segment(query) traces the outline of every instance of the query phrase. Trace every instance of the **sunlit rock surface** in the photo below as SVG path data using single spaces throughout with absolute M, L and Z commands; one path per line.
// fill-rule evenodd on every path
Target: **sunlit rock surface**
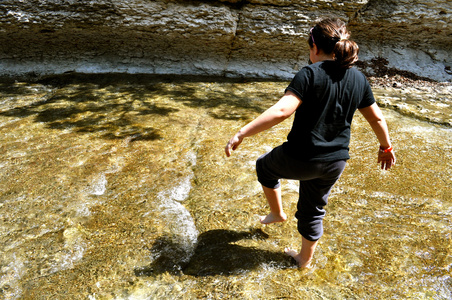
M 307 272 L 295 269 L 296 265 L 283 251 L 285 247 L 299 248 L 301 244 L 295 215 L 298 199 L 298 181 L 282 180 L 283 207 L 289 217 L 287 222 L 265 226 L 259 223 L 259 216 L 268 213 L 268 207 L 255 174 L 255 161 L 262 154 L 285 141 L 293 120 L 289 119 L 267 131 L 246 139 L 229 159 L 224 156 L 224 146 L 231 135 L 274 103 L 284 91 L 288 82 L 195 79 L 187 80 L 164 80 L 162 76 L 116 74 L 88 75 L 69 74 L 32 82 L 9 80 L 0 84 L 0 299 L 122 299 L 452 299 L 452 189 L 452 138 L 450 126 L 445 125 L 451 117 L 450 99 L 438 88 L 435 99 L 420 90 L 374 88 L 377 101 L 395 109 L 383 109 L 397 157 L 397 165 L 388 172 L 379 170 L 377 162 L 378 141 L 364 118 L 358 113 L 353 121 L 349 160 L 342 176 L 331 192 L 324 222 L 324 233 L 314 256 L 314 268 Z
M 452 6 L 449 0 L 376 0 L 328 1 L 248 0 L 192 1 L 170 0 L 103 0 L 93 1 L 55 0 L 49 1 L 27 0 L 2 0 L 0 7 L 0 61 L 1 75 L 37 75 L 61 73 L 73 71 L 91 73 L 119 72 L 136 73 L 205 75 L 240 77 L 290 78 L 301 67 L 307 63 L 307 47 L 306 38 L 310 27 L 316 18 L 323 15 L 334 14 L 349 22 L 353 37 L 361 47 L 361 57 L 365 62 L 380 56 L 388 61 L 388 66 L 440 81 L 452 80 L 452 60 L 449 54 L 452 50 L 452 29 L 450 25 Z M 368 65 L 365 71 L 372 73 L 372 66 Z

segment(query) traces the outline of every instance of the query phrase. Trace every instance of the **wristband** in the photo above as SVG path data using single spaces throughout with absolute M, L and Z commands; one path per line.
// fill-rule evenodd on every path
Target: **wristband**
M 383 149 L 382 148 L 380 145 L 380 152 L 387 153 L 392 151 L 393 149 L 393 147 L 391 146 L 387 147 L 389 148 Z

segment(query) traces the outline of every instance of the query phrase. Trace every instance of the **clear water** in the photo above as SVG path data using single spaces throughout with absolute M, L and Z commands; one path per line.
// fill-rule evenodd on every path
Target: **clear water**
M 376 160 L 377 141 L 360 114 L 354 119 L 350 160 L 343 176 L 332 192 L 325 222 L 325 231 L 315 256 L 314 268 L 309 271 L 297 269 L 293 261 L 282 253 L 285 247 L 299 248 L 301 242 L 293 216 L 283 224 L 259 225 L 258 216 L 269 212 L 254 173 L 254 162 L 258 156 L 284 141 L 291 124 L 289 119 L 269 131 L 247 139 L 230 159 L 225 157 L 223 149 L 230 136 L 242 126 L 263 111 L 281 96 L 287 82 L 234 82 L 210 80 L 172 80 L 142 76 L 62 76 L 40 82 L 3 82 L 0 88 L 0 299 L 15 299 L 448 299 L 452 298 L 452 263 L 451 128 L 419 120 L 415 115 L 405 116 L 393 110 L 383 109 L 389 124 L 398 158 L 397 166 L 389 172 L 379 170 Z M 283 198 L 286 212 L 294 216 L 297 199 L 297 181 L 283 181 Z M 444 125 L 450 118 L 450 94 L 444 94 L 438 110 L 420 113 L 442 118 Z M 400 101 L 400 91 L 375 90 L 380 102 Z M 412 91 L 409 98 L 421 97 Z

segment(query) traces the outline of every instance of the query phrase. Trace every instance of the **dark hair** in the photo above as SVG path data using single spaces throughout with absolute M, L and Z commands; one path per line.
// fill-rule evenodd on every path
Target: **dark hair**
M 308 41 L 311 48 L 312 48 L 314 44 L 326 54 L 330 54 L 333 53 L 336 61 L 341 68 L 350 68 L 358 60 L 359 46 L 353 41 L 349 40 L 350 34 L 346 28 L 345 22 L 339 19 L 326 18 L 321 20 L 311 29 Z

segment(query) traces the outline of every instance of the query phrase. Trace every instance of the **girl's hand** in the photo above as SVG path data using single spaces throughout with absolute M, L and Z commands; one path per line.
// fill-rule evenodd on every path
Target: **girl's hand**
M 236 150 L 243 140 L 243 137 L 239 136 L 239 134 L 236 134 L 230 139 L 225 148 L 225 152 L 227 157 L 229 157 L 231 154 L 231 150 Z
M 392 147 L 390 147 L 386 149 L 381 149 L 380 147 L 378 154 L 378 163 L 381 163 L 381 169 L 388 170 L 393 166 L 395 165 L 396 161 L 395 155 L 393 150 Z

